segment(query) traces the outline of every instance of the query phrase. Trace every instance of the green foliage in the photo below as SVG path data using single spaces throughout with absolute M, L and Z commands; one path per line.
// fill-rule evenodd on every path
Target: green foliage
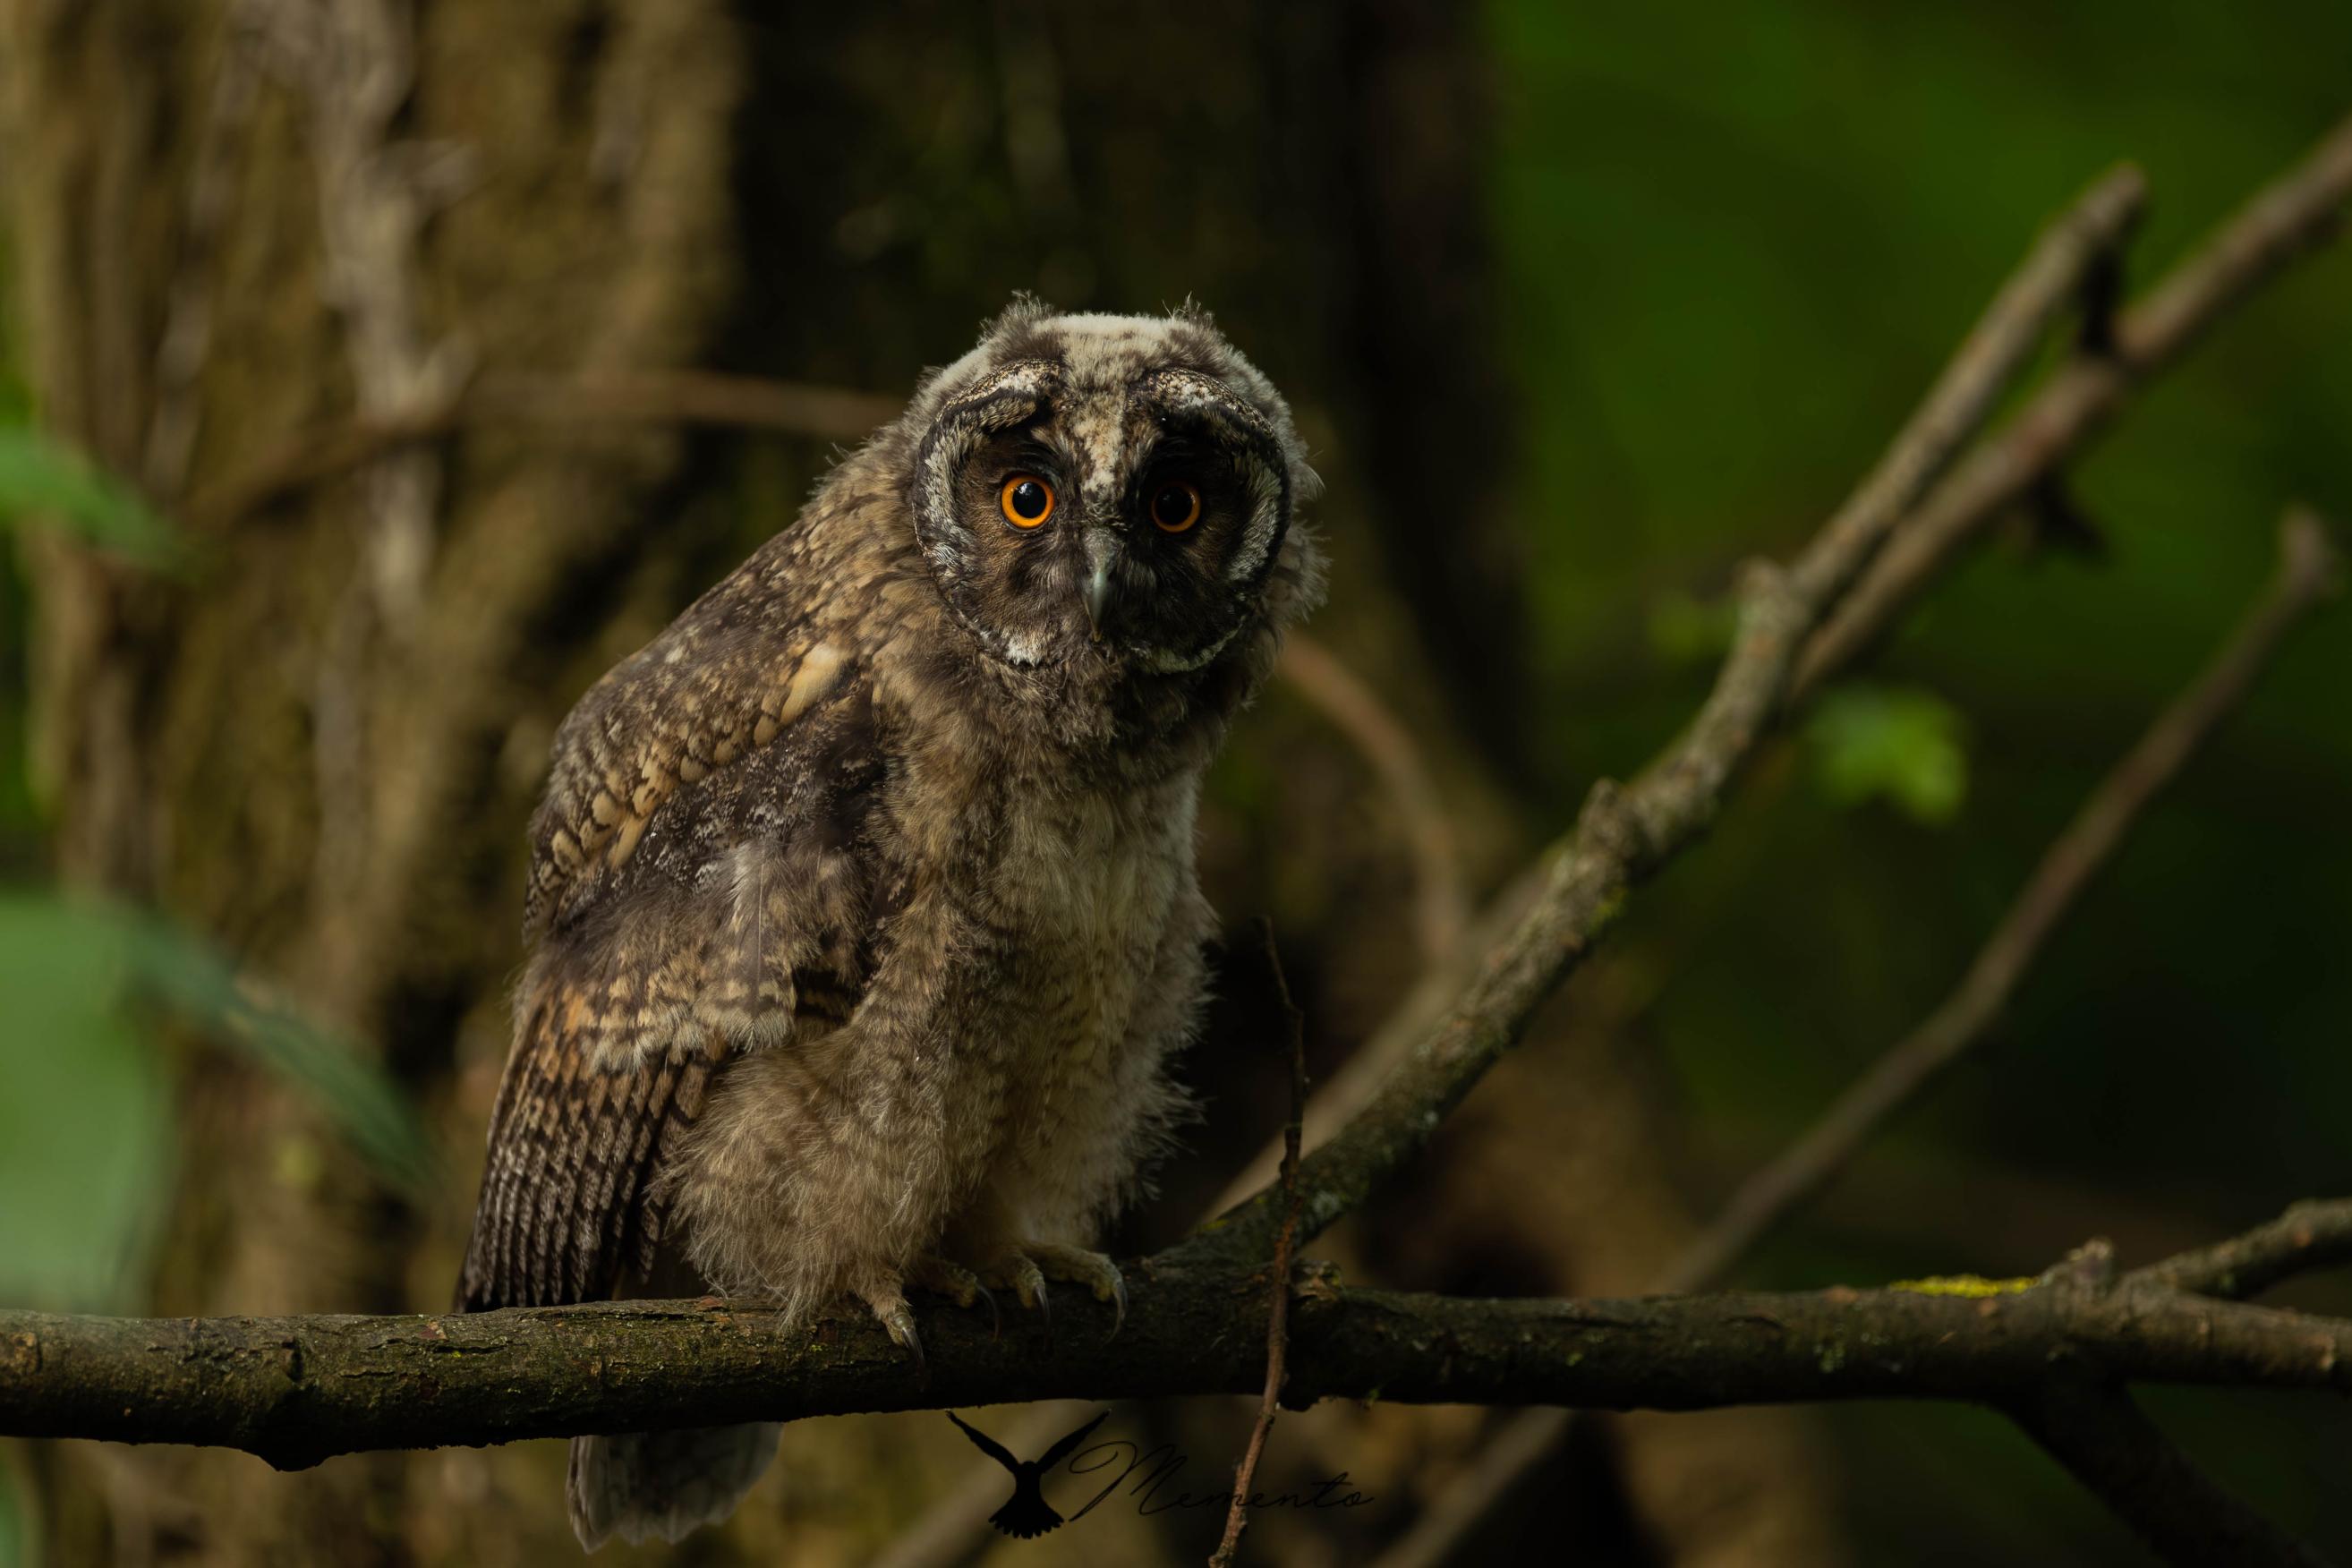
M 250 984 L 209 947 L 169 924 L 151 917 L 126 914 L 116 918 L 136 987 L 188 1025 L 248 1056 L 304 1090 L 326 1112 L 378 1174 L 415 1194 L 426 1190 L 436 1173 L 429 1142 L 405 1097 L 382 1072 L 360 1056 L 350 1042 L 329 1033 Z
M 172 1126 L 162 1067 L 125 1008 L 127 974 L 120 924 L 110 915 L 39 897 L 14 894 L 0 899 L 0 992 L 9 998 L 10 1021 L 0 1036 L 0 1067 L 11 1089 L 0 1100 L 0 1300 L 62 1309 L 121 1306 L 122 1288 L 149 1246 L 170 1163 Z
M 68 445 L 30 426 L 0 427 L 0 529 L 47 523 L 58 528 L 93 546 L 157 568 L 175 566 L 182 561 L 182 541 L 172 526 L 153 511 L 129 484 L 101 468 Z
M 123 910 L 20 890 L 0 894 L 0 994 L 9 998 L 10 1021 L 0 1036 L 0 1068 L 12 1090 L 0 1100 L 0 1300 L 61 1308 L 120 1307 L 152 1244 L 173 1160 L 169 1083 L 146 1025 L 156 1013 L 243 1053 L 304 1089 L 383 1178 L 415 1190 L 432 1172 L 429 1146 L 407 1102 L 389 1081 L 339 1041 L 252 992 L 215 952 L 160 921 Z
M 2137 291 L 2346 113 L 2352 6 L 2300 0 L 2152 9 L 2113 0 L 1900 7 L 1828 0 L 1741 7 L 1685 0 L 1616 8 L 1489 0 L 1497 114 L 1488 183 L 1505 294 L 1499 350 L 1516 374 L 1535 696 L 1529 718 L 1555 800 L 1633 767 L 1687 718 L 1712 662 L 1697 604 L 1660 591 L 1717 583 L 1745 555 L 1786 555 L 1849 493 L 2042 223 L 2100 172 L 2126 157 L 2147 171 L 2153 199 L 2126 269 Z M 1944 584 L 1872 658 L 1879 691 L 1841 693 L 1805 733 L 1797 790 L 1766 768 L 1707 846 L 1644 894 L 1615 952 L 1672 972 L 1642 1031 L 1661 1045 L 1692 1139 L 1744 1168 L 1779 1148 L 1945 994 L 2084 794 L 2199 666 L 2272 571 L 2274 520 L 2294 495 L 2352 520 L 2342 426 L 2352 382 L 2352 251 L 2341 237 L 2212 331 L 2068 477 L 2109 547 L 2098 563 L 1993 547 Z M 1775 1286 L 1966 1268 L 2023 1274 L 2123 1215 L 2163 1215 L 2188 1241 L 2340 1185 L 2352 1122 L 2352 971 L 2339 958 L 2352 919 L 2352 838 L 2340 821 L 2352 761 L 2352 615 L 2340 608 L 2298 634 L 2246 709 L 2155 808 L 2028 977 L 1994 1046 L 1902 1121 L 1749 1279 Z M 2028 1441 L 1975 1413 L 1849 1406 L 1819 1416 L 1847 1443 L 1858 1559 L 2051 1563 L 2118 1558 L 2121 1535 Z M 2246 1495 L 2343 1552 L 2342 1436 L 2282 1444 L 2295 1402 L 2216 1395 L 2189 1445 L 2203 1462 L 2243 1460 Z M 1969 1174 L 1922 1185 L 1891 1223 L 1868 1200 L 1899 1162 Z M 1966 803 L 1944 832 L 1916 829 L 1926 813 Z M 1629 645 L 1672 668 L 1644 679 Z
M 1832 802 L 1848 808 L 1881 799 L 1923 825 L 1941 826 L 1953 820 L 1967 797 L 1966 718 L 1943 699 L 1924 689 L 1853 685 L 1824 693 L 1817 701 L 1803 731 L 1815 779 Z

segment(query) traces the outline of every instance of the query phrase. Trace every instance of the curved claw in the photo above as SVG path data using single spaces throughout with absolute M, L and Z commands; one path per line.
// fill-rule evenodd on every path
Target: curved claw
M 1045 1278 L 1036 1262 L 1024 1254 L 1016 1254 L 1008 1263 L 1008 1273 L 1021 1304 L 1051 1317 Z
M 1028 1249 L 1050 1278 L 1087 1286 L 1097 1300 L 1114 1305 L 1113 1338 L 1122 1329 L 1128 1303 L 1127 1286 L 1122 1273 L 1107 1256 L 1082 1248 L 1056 1245 L 1034 1247 Z
M 911 1357 L 919 1374 L 928 1376 L 928 1363 L 912 1312 L 903 1299 L 868 1303 L 874 1314 L 895 1343 Z
M 1003 1321 L 1000 1306 L 994 1294 L 984 1285 L 975 1285 L 976 1297 L 986 1305 L 991 1314 L 992 1323 L 992 1341 L 1001 1339 Z

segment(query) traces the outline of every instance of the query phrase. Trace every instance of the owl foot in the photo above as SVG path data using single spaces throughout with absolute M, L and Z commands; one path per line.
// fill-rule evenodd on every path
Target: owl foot
M 1087 1286 L 1097 1300 L 1115 1305 L 1114 1337 L 1122 1326 L 1127 1307 L 1127 1290 L 1121 1272 L 1106 1255 L 1060 1244 L 1031 1242 L 1014 1245 L 987 1274 L 992 1279 L 1013 1286 L 1023 1304 L 1047 1312 L 1046 1279 Z
M 896 1344 L 911 1357 L 919 1373 L 928 1376 L 927 1360 L 912 1313 L 900 1289 L 892 1285 L 858 1293 Z
M 1012 1289 L 1022 1306 L 1037 1311 L 1045 1328 L 1047 1342 L 1051 1345 L 1051 1314 L 1045 1279 L 1039 1268 L 1021 1248 L 1009 1248 L 982 1272 L 982 1277 L 997 1285 Z
M 992 1338 L 1001 1333 L 1002 1319 L 996 1299 L 972 1270 L 932 1255 L 917 1260 L 908 1275 L 906 1284 L 951 1300 L 959 1308 L 969 1310 L 977 1302 L 985 1302 L 992 1315 Z

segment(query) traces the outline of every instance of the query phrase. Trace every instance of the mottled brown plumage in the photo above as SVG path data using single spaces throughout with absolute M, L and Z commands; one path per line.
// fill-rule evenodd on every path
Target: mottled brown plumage
M 516 1046 L 492 1120 L 487 1174 L 458 1295 L 467 1309 L 702 1287 L 775 1300 L 794 1314 L 854 1295 L 919 1355 L 904 1290 L 1003 1283 L 1040 1307 L 1049 1275 L 1116 1294 L 1117 1271 L 1088 1248 L 1185 1107 L 1167 1066 L 1196 1024 L 1210 916 L 1192 871 L 1197 786 L 1233 712 L 1267 675 L 1282 629 L 1319 595 L 1320 558 L 1291 511 L 1315 484 L 1280 397 L 1202 317 L 1060 316 L 1022 302 L 820 486 L 801 518 L 588 693 L 563 725 L 533 836 L 530 962 L 516 998 Z M 582 1539 L 677 1533 L 724 1513 L 766 1462 L 773 1427 L 579 1440 L 571 1496 Z

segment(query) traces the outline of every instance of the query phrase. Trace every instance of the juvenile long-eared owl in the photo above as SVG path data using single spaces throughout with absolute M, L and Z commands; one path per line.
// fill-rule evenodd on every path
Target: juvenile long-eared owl
M 921 1354 L 904 1292 L 1006 1287 L 1035 1307 L 1055 1278 L 1124 1300 L 1116 1269 L 1090 1247 L 1185 1106 L 1168 1069 L 1200 1013 L 1210 912 L 1197 888 L 1192 845 L 1200 780 L 1233 713 L 1268 674 L 1282 629 L 1319 596 L 1321 560 L 1293 509 L 1317 487 L 1283 400 L 1203 316 L 1060 315 L 1022 301 L 820 485 L 801 517 L 587 693 L 562 727 L 532 837 L 529 958 L 458 1300 L 467 1310 L 703 1289 L 774 1300 L 794 1315 L 844 1295 L 866 1303 L 908 1354 Z M 582 1542 L 683 1532 L 725 1515 L 773 1455 L 777 1427 L 758 1426 L 575 1439 L 568 1499 Z

